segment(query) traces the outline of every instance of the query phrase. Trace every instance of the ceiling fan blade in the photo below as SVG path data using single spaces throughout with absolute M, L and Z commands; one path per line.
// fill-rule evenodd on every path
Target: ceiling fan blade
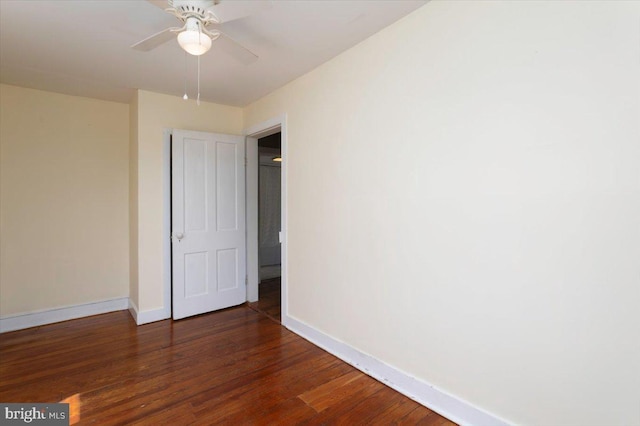
M 132 49 L 143 51 L 149 51 L 153 49 L 170 40 L 175 38 L 174 28 L 168 28 L 151 36 L 131 46 Z
M 218 47 L 229 54 L 235 59 L 245 65 L 248 65 L 258 60 L 259 59 L 258 55 L 257 55 L 241 44 L 233 39 L 225 33 L 220 32 L 221 36 L 215 42 Z
M 220 23 L 224 23 L 243 18 L 263 10 L 271 7 L 270 2 L 268 1 L 242 0 L 223 0 L 209 8 L 216 16 L 220 21 Z
M 171 6 L 167 0 L 146 0 L 150 3 L 159 8 L 163 10 Z

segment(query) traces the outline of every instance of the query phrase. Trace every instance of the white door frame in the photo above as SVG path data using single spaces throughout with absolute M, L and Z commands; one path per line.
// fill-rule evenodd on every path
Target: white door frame
M 172 268 L 171 245 L 171 143 L 172 129 L 165 128 L 163 131 L 163 173 L 162 177 L 163 181 L 162 185 L 163 191 L 163 230 L 162 234 L 163 266 L 163 313 L 164 319 L 169 319 L 172 315 Z
M 247 138 L 247 153 L 253 152 L 254 148 L 248 144 L 256 144 L 255 151 L 257 155 L 257 139 L 281 131 L 281 155 L 282 159 L 281 168 L 281 299 L 281 324 L 286 326 L 288 321 L 287 296 L 287 228 L 287 190 L 286 179 L 288 166 L 287 159 L 287 136 L 286 113 L 245 129 L 244 134 Z M 247 269 L 249 276 L 247 291 L 248 301 L 257 300 L 259 277 L 255 271 L 259 271 L 258 256 L 249 256 L 250 251 L 257 253 L 258 249 L 258 228 L 247 224 Z M 258 203 L 257 193 L 258 195 L 257 179 L 252 179 L 251 183 L 247 178 L 247 198 L 246 207 L 248 216 L 254 214 L 257 219 Z M 259 164 L 258 157 L 255 154 L 255 161 L 248 157 L 247 170 L 247 176 L 257 176 Z

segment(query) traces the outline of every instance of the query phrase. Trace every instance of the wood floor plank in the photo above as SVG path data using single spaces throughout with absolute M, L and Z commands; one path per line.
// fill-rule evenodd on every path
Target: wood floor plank
M 334 399 L 343 397 L 340 395 L 336 395 L 336 391 L 364 375 L 358 370 L 350 372 L 302 394 L 298 397 L 318 412 L 322 411 L 331 405 Z
M 361 400 L 354 403 L 350 409 L 345 413 L 340 415 L 340 421 L 349 424 L 371 424 L 375 422 L 384 411 L 395 403 L 400 399 L 405 397 L 397 392 L 385 386 L 379 389 L 365 400 Z
M 428 425 L 435 419 L 437 420 L 440 416 L 430 410 L 423 407 L 417 407 L 407 415 L 401 419 L 400 418 L 399 424 L 408 426 L 411 425 L 419 425 L 424 426 Z
M 417 408 L 415 402 L 407 398 L 398 398 L 398 401 L 390 405 L 377 415 L 370 424 L 375 425 L 395 425 L 402 424 L 402 419 L 406 417 L 411 412 Z
M 348 424 L 341 422 L 348 417 L 350 417 L 349 413 L 354 409 L 354 407 L 364 401 L 370 401 L 372 396 L 384 386 L 386 386 L 368 376 L 362 375 L 349 383 L 340 387 L 331 395 L 323 401 L 322 410 L 314 418 L 304 422 L 303 424 L 311 425 L 318 424 Z M 367 409 L 375 409 L 375 405 L 371 404 Z
M 78 409 L 79 424 L 173 424 L 248 424 L 283 425 L 306 424 L 400 424 L 451 425 L 449 421 L 394 391 L 291 332 L 266 315 L 243 306 L 178 321 L 167 320 L 137 327 L 127 311 L 117 312 L 0 335 L 0 402 L 53 402 L 72 397 Z
M 259 422 L 264 425 L 294 425 L 314 416 L 316 412 L 310 407 L 298 398 L 292 398 L 272 407 L 261 416 Z

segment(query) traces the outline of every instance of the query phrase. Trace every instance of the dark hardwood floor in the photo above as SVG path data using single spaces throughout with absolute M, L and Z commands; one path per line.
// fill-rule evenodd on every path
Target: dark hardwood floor
M 280 323 L 281 321 L 281 280 L 280 277 L 264 280 L 259 284 L 259 300 L 256 302 L 247 304 L 253 309 L 264 314 Z
M 8 333 L 0 335 L 0 402 L 54 402 L 70 398 L 80 424 L 147 424 L 151 425 L 216 424 L 243 425 L 338 424 L 342 425 L 397 424 L 449 425 L 453 423 L 369 377 L 289 331 L 268 317 L 245 306 L 178 321 L 165 320 L 137 327 L 127 311 L 123 311 Z

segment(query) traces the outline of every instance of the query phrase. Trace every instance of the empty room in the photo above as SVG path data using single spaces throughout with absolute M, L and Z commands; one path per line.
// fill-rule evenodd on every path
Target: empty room
M 334 1 L 148 0 L 0 0 L 0 424 L 42 423 L 42 417 L 65 424 L 473 425 L 588 426 L 640 424 L 640 1 L 338 0 Z

